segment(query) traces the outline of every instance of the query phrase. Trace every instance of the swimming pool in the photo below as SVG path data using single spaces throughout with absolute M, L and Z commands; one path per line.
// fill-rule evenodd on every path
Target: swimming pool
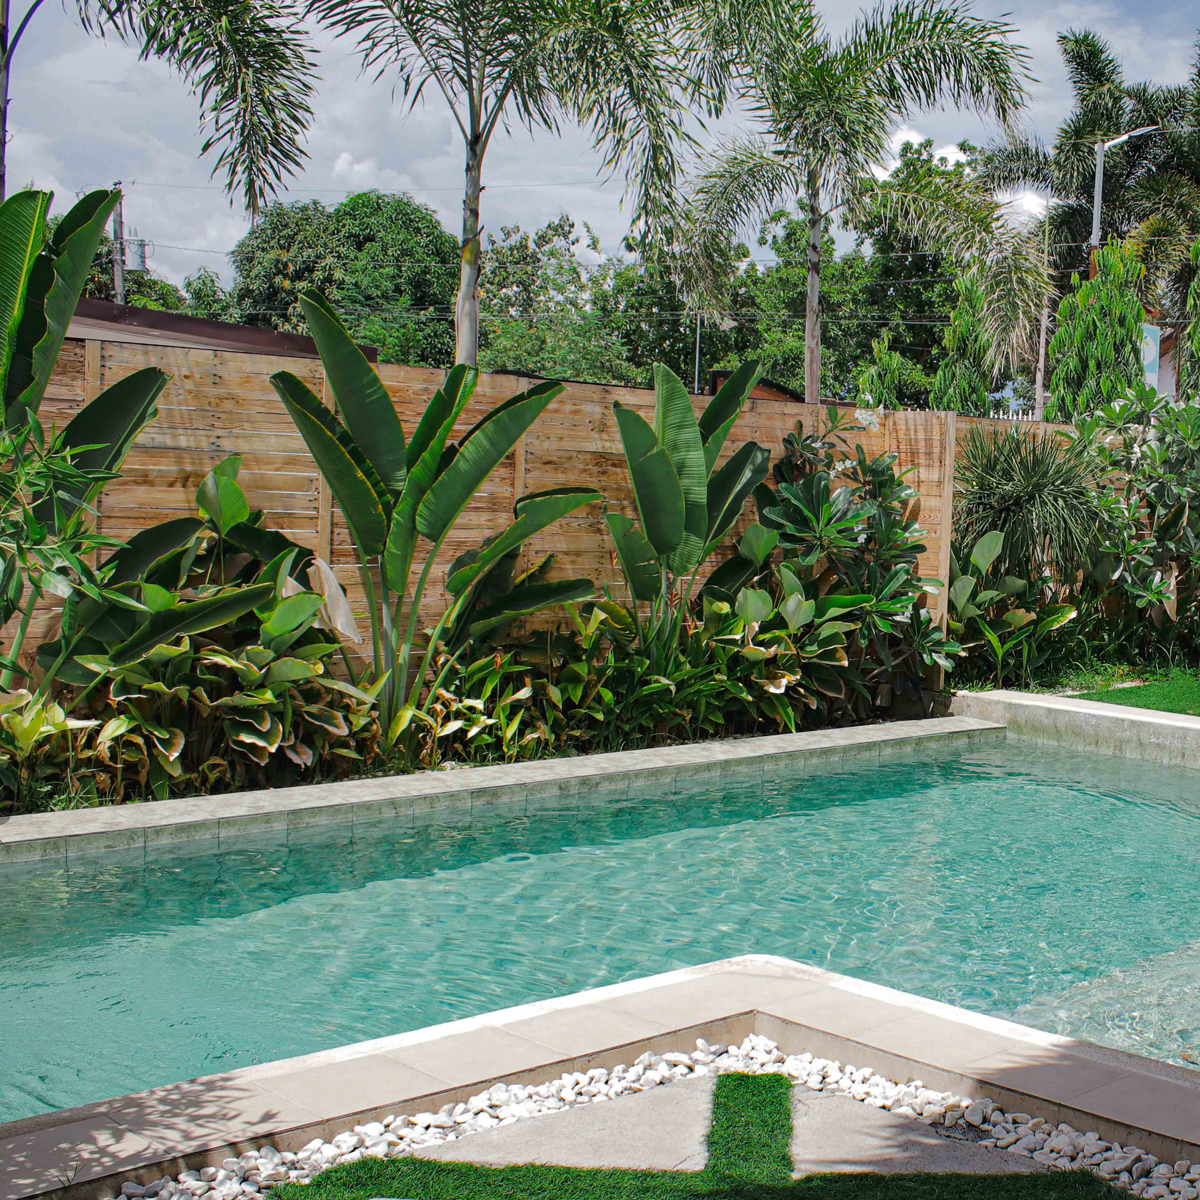
M 739 785 L 709 780 L 677 794 L 585 799 L 527 814 L 500 805 L 484 822 L 406 826 L 320 827 L 288 843 L 250 834 L 219 855 L 202 842 L 167 848 L 145 861 L 116 854 L 0 870 L 0 1121 L 215 1072 L 371 1038 L 514 1004 L 744 953 L 777 954 L 1025 1023 L 1180 1062 L 1200 1053 L 1200 903 L 1194 882 L 1200 851 L 1200 773 L 1062 751 L 1009 739 L 950 757 L 908 759 L 811 778 Z

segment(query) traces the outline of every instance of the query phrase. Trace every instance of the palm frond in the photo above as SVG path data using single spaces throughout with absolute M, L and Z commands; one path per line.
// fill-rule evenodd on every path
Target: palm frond
M 993 116 L 1006 126 L 1025 102 L 1030 60 L 1026 49 L 1010 41 L 1017 29 L 1005 21 L 972 17 L 968 5 L 940 0 L 902 0 L 894 5 L 881 4 L 858 19 L 839 42 L 833 56 L 842 69 L 868 81 L 870 90 L 888 101 L 897 117 L 944 102 Z
M 159 57 L 179 71 L 200 101 L 205 139 L 200 153 L 220 150 L 212 174 L 225 173 L 227 193 L 240 192 L 244 208 L 254 215 L 285 178 L 299 169 L 308 155 L 301 143 L 311 120 L 315 59 L 302 30 L 299 10 L 288 0 L 76 0 L 80 19 L 88 31 L 114 34 L 139 46 L 141 58 Z

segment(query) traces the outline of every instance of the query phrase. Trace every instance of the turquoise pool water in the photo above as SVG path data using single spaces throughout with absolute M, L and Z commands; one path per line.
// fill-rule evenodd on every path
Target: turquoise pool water
M 381 826 L 352 839 L 348 827 L 325 827 L 290 845 L 250 836 L 218 856 L 204 843 L 144 862 L 118 856 L 78 860 L 69 870 L 25 867 L 0 870 L 0 1119 L 10 1119 L 261 1061 L 295 1055 L 536 999 L 748 952 L 775 953 L 1034 1025 L 1178 1061 L 1200 1053 L 1200 773 L 1041 749 L 1012 739 L 959 757 L 914 760 L 798 781 L 726 785 L 521 814 L 511 809 L 469 825 Z

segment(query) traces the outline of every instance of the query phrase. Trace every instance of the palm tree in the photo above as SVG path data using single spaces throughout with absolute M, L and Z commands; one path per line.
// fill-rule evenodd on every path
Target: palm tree
M 1037 287 L 1036 261 L 1022 251 L 1011 257 L 1007 228 L 972 186 L 934 175 L 902 189 L 881 183 L 892 134 L 908 114 L 944 102 L 988 114 L 1007 124 L 1024 100 L 1027 55 L 1009 41 L 1012 26 L 970 16 L 965 5 L 934 0 L 907 0 L 863 14 L 841 38 L 830 37 L 809 0 L 793 34 L 746 68 L 742 96 L 763 127 L 761 135 L 728 142 L 718 148 L 697 179 L 694 195 L 695 234 L 700 245 L 737 234 L 779 207 L 795 202 L 807 215 L 809 234 L 805 369 L 806 401 L 819 402 L 820 362 L 820 278 L 823 237 L 832 218 L 849 223 L 876 203 L 889 221 L 959 258 L 982 251 L 1023 268 L 1005 280 L 1027 291 Z M 1017 309 L 998 300 L 988 306 L 996 335 Z
M 453 115 L 465 147 L 465 165 L 460 278 L 456 307 L 456 362 L 476 364 L 481 241 L 480 202 L 485 154 L 496 131 L 513 123 L 558 132 L 565 121 L 582 125 L 603 157 L 603 169 L 626 177 L 633 199 L 632 224 L 646 230 L 667 210 L 676 175 L 678 148 L 687 141 L 688 104 L 718 112 L 737 45 L 757 45 L 760 29 L 789 6 L 791 0 L 309 0 L 309 13 L 336 34 L 353 38 L 365 68 L 377 78 L 394 73 L 409 107 L 428 93 L 439 93 Z
M 111 34 L 140 47 L 141 58 L 161 58 L 179 71 L 201 103 L 205 140 L 200 153 L 220 149 L 213 173 L 224 170 L 227 193 L 240 192 L 244 209 L 254 216 L 285 175 L 296 170 L 307 156 L 299 143 L 313 114 L 310 106 L 314 61 L 298 28 L 298 15 L 286 0 L 74 0 L 83 28 L 99 36 Z M 10 0 L 0 0 L 0 200 L 5 195 L 5 158 L 11 65 L 21 38 L 45 0 L 33 0 L 10 37 Z
M 1017 136 L 984 151 L 981 176 L 994 190 L 1035 189 L 1051 200 L 1047 216 L 1055 266 L 1063 291 L 1071 273 L 1086 265 L 1092 218 L 1096 143 L 1148 125 L 1161 127 L 1153 134 L 1128 141 L 1105 154 L 1101 218 L 1101 240 L 1126 239 L 1146 271 L 1141 294 L 1148 304 L 1179 314 L 1195 272 L 1189 251 L 1200 234 L 1200 43 L 1188 83 L 1178 86 L 1126 83 L 1118 58 L 1104 40 L 1089 30 L 1069 30 L 1059 35 L 1058 43 L 1074 92 L 1074 107 L 1049 149 L 1034 137 Z

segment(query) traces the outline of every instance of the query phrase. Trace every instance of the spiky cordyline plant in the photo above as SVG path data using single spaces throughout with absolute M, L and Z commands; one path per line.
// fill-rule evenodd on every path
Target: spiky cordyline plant
M 1006 124 L 1023 102 L 1026 54 L 1009 40 L 1012 26 L 971 16 L 964 4 L 911 0 L 865 13 L 837 40 L 826 32 L 811 0 L 797 6 L 805 18 L 766 55 L 747 65 L 744 99 L 763 125 L 763 135 L 725 143 L 701 171 L 693 191 L 694 236 L 699 247 L 721 243 L 780 207 L 795 204 L 806 212 L 810 230 L 806 333 L 805 391 L 810 404 L 819 400 L 820 356 L 820 276 L 823 236 L 831 219 L 851 223 L 871 206 L 918 241 L 959 258 L 1010 260 L 1038 307 L 1046 286 L 1040 260 L 1016 253 L 1014 228 L 999 219 L 999 208 L 969 182 L 936 177 L 903 187 L 880 181 L 876 173 L 888 162 L 892 132 L 908 114 L 944 102 L 995 117 Z M 1011 305 L 988 306 L 998 330 L 1011 324 Z
M 1000 432 L 982 426 L 971 429 L 963 442 L 956 465 L 955 540 L 969 547 L 992 530 L 1004 533 L 1001 573 L 1021 579 L 1038 578 L 1050 571 L 1062 579 L 1087 562 L 1097 531 L 1100 514 L 1095 473 L 1087 444 L 1082 439 L 1068 444 L 1060 436 L 1014 425 Z

